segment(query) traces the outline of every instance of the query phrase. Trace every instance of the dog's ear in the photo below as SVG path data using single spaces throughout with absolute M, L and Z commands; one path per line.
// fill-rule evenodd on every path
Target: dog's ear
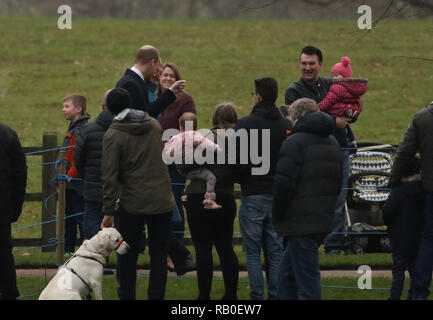
M 105 233 L 101 233 L 98 238 L 98 251 L 101 252 L 105 251 L 109 242 L 110 236 L 109 238 L 109 234 Z

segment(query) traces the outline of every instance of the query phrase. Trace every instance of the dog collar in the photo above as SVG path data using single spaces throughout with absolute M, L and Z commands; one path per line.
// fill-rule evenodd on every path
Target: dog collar
M 115 252 L 118 248 L 119 250 L 119 248 L 122 244 L 124 242 L 123 238 L 118 244 L 115 249 Z

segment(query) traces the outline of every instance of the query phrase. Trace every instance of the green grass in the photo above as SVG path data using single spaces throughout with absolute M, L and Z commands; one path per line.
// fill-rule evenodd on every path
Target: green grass
M 61 114 L 61 97 L 74 92 L 84 94 L 88 101 L 88 112 L 96 119 L 103 93 L 114 86 L 126 68 L 131 67 L 137 48 L 144 44 L 152 44 L 158 48 L 164 61 L 177 62 L 187 83 L 187 91 L 195 98 L 200 128 L 209 128 L 213 108 L 222 101 L 233 101 L 236 105 L 239 116 L 247 116 L 253 105 L 249 94 L 253 88 L 253 79 L 265 76 L 275 77 L 279 84 L 278 106 L 284 102 L 284 92 L 288 85 L 299 78 L 299 51 L 304 46 L 310 44 L 320 47 L 325 55 L 321 75 L 329 75 L 331 67 L 344 55 L 351 57 L 354 77 L 368 77 L 368 92 L 363 96 L 364 110 L 358 121 L 352 126 L 358 141 L 372 141 L 398 144 L 414 113 L 432 100 L 431 91 L 433 65 L 431 61 L 411 58 L 433 58 L 431 52 L 425 49 L 427 44 L 432 42 L 431 21 L 411 19 L 381 21 L 365 38 L 355 42 L 364 32 L 357 29 L 355 20 L 312 21 L 288 20 L 159 21 L 104 19 L 73 19 L 73 30 L 58 30 L 56 18 L 1 18 L 2 44 L 0 51 L 0 101 L 2 108 L 0 121 L 13 127 L 17 132 L 24 146 L 41 146 L 44 131 L 58 131 L 60 143 L 68 125 Z M 362 264 L 390 265 L 390 255 L 371 255 L 331 257 L 320 254 L 321 266 L 346 265 L 351 268 Z M 17 265 L 55 263 L 55 254 L 40 253 L 38 249 L 15 253 Z M 12 228 L 29 225 L 40 221 L 41 203 L 25 203 L 21 218 Z M 28 192 L 40 192 L 41 167 L 29 167 Z M 42 234 L 39 227 L 12 232 L 15 238 L 38 238 Z M 238 247 L 237 252 L 242 265 L 246 265 L 242 250 Z M 29 163 L 41 162 L 40 157 L 32 156 L 27 159 Z M 234 231 L 240 231 L 236 219 Z
M 360 290 L 357 286 L 358 278 L 351 278 L 326 278 L 322 279 L 322 295 L 324 300 L 387 300 L 392 279 L 381 277 L 372 277 L 372 290 Z M 165 300 L 194 300 L 198 297 L 197 281 L 195 277 L 178 277 L 168 278 Z M 42 291 L 46 283 L 46 279 L 43 277 L 18 277 L 18 286 L 23 300 L 33 300 L 38 298 L 38 294 Z M 118 300 L 117 293 L 118 284 L 114 276 L 104 276 L 103 281 L 103 296 L 104 300 Z M 138 275 L 136 289 L 138 300 L 142 300 L 147 299 L 148 276 Z M 224 294 L 224 284 L 221 278 L 214 278 L 211 296 L 212 300 L 220 299 Z M 241 300 L 250 300 L 248 284 L 248 278 L 240 278 L 238 286 L 238 298 Z M 405 287 L 401 298 L 405 299 L 407 294 L 407 289 L 410 281 L 406 278 Z M 48 277 L 47 282 L 52 278 Z

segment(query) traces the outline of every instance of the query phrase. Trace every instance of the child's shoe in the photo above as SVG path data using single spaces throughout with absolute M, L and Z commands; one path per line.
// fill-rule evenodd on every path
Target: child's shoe
M 214 200 L 206 199 L 203 201 L 204 207 L 204 209 L 218 209 L 222 208 L 222 206 L 217 204 Z
M 206 192 L 205 195 L 205 199 L 203 202 L 205 210 L 206 209 L 219 209 L 223 207 L 219 205 L 215 202 L 216 196 L 217 195 L 213 192 Z

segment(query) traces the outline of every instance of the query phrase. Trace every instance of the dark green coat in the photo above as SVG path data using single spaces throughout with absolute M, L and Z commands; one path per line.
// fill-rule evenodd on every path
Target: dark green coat
M 162 158 L 163 145 L 162 140 L 162 129 L 158 122 L 143 111 L 127 109 L 125 113 L 123 112 L 113 119 L 113 123 L 104 135 L 103 144 L 102 167 L 103 201 L 103 211 L 105 215 L 115 215 L 115 202 L 119 198 L 121 208 L 131 214 L 143 214 L 150 215 L 171 212 L 174 207 L 174 200 L 172 194 L 168 169 Z

